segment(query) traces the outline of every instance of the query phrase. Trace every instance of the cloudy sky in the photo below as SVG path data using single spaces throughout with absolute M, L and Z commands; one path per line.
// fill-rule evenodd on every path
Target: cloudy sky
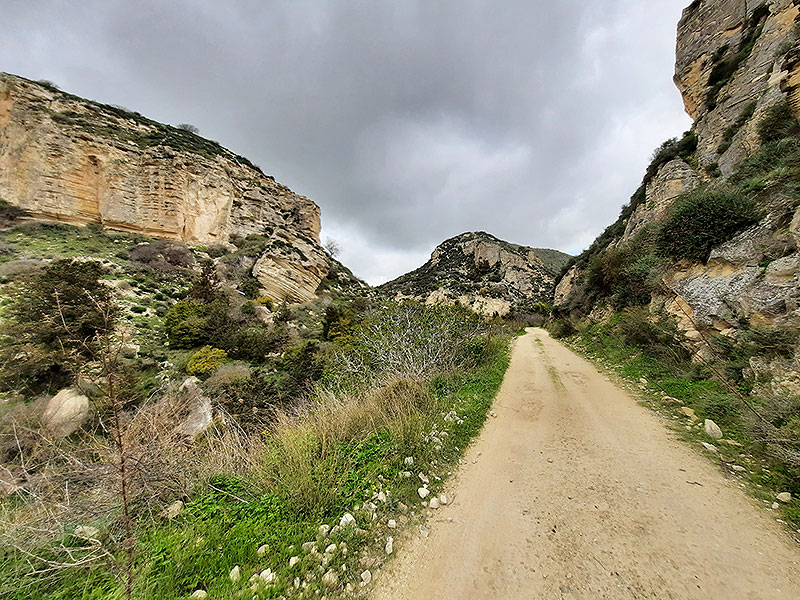
M 672 80 L 676 26 L 687 0 L 516 0 L 322 0 L 130 1 L 4 0 L 0 30 L 0 69 L 34 79 L 50 79 L 68 92 L 133 109 L 163 122 L 196 124 L 201 133 L 246 156 L 294 190 L 315 200 L 322 208 L 324 236 L 335 238 L 344 249 L 340 258 L 361 277 L 378 284 L 422 264 L 439 241 L 468 230 L 484 230 L 513 242 L 577 253 L 612 221 L 639 183 L 654 146 L 690 127 Z

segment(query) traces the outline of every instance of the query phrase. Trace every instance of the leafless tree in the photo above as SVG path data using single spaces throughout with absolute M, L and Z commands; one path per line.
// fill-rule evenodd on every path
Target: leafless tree
M 182 123 L 177 125 L 177 128 L 194 134 L 199 134 L 199 128 L 194 125 L 187 123 Z
M 341 247 L 339 243 L 334 239 L 330 237 L 327 237 L 323 245 L 324 249 L 328 252 L 331 257 L 335 258 L 339 255 L 341 251 Z

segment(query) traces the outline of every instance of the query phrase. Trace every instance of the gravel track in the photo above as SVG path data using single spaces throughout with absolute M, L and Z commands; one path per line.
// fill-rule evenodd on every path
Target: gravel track
M 467 460 L 446 491 L 454 501 L 432 513 L 429 538 L 412 534 L 395 543 L 396 557 L 375 577 L 374 600 L 435 599 L 694 599 L 723 598 L 733 600 L 800 599 L 800 550 L 775 521 L 775 516 L 743 493 L 735 479 L 673 435 L 655 415 L 642 407 L 584 360 L 550 337 L 543 329 L 531 329 L 515 343 L 511 363 L 493 408 L 498 417 L 489 419 L 479 439 L 468 449 Z

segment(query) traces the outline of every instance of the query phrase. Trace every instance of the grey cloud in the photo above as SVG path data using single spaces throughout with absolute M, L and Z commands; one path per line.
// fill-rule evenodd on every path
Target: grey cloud
M 341 239 L 344 260 L 359 274 L 377 282 L 412 268 L 442 239 L 466 230 L 482 229 L 516 242 L 577 252 L 610 222 L 639 183 L 650 152 L 658 143 L 688 127 L 679 95 L 671 83 L 675 27 L 685 0 L 577 2 L 409 1 L 164 2 L 11 2 L 4 10 L 0 48 L 6 60 L 1 69 L 33 78 L 51 78 L 68 91 L 126 106 L 167 122 L 193 122 L 206 134 L 259 163 L 265 171 L 321 204 L 325 232 Z

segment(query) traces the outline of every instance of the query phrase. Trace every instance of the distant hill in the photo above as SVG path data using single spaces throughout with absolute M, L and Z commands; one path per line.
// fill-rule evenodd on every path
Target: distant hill
M 482 314 L 503 316 L 513 312 L 532 311 L 537 303 L 551 303 L 555 278 L 572 256 L 556 250 L 534 248 L 510 243 L 484 232 L 468 232 L 444 241 L 434 250 L 429 261 L 419 268 L 377 288 L 379 293 L 394 298 L 412 298 L 431 303 L 458 303 Z

